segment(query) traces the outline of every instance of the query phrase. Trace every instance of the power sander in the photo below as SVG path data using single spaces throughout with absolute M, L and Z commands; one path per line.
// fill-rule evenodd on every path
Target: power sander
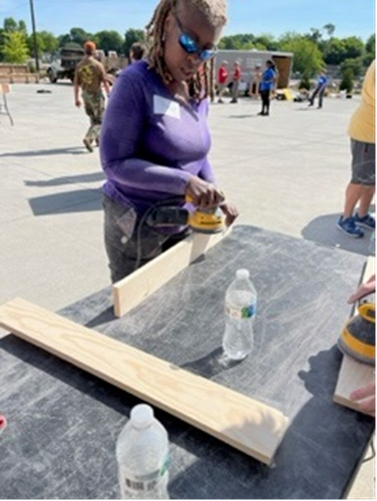
M 358 306 L 358 314 L 352 317 L 347 323 L 338 341 L 338 345 L 342 352 L 350 356 L 356 360 L 371 365 L 375 365 L 375 302 L 368 298 L 367 300 Z
M 185 207 L 174 206 L 162 203 L 157 203 L 149 212 L 146 218 L 146 224 L 153 228 L 172 228 L 182 226 L 189 226 L 193 231 L 197 232 L 210 234 L 222 232 L 225 228 L 225 218 L 219 206 L 215 206 L 210 208 L 194 207 L 192 211 Z M 193 199 L 188 196 L 185 199 L 188 204 L 193 204 Z

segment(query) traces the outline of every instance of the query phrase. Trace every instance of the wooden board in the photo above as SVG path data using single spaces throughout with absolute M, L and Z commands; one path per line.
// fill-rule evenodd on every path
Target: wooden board
M 334 396 L 334 401 L 337 403 L 349 408 L 368 414 L 368 413 L 359 409 L 358 404 L 350 399 L 350 394 L 357 389 L 367 385 L 375 380 L 375 367 L 357 361 L 346 355 L 344 355 L 340 371 Z
M 366 414 L 369 413 L 360 410 L 357 404 L 350 399 L 350 394 L 355 390 L 375 381 L 375 367 L 359 362 L 344 354 L 342 362 L 336 387 L 333 399 L 335 402 L 344 406 Z M 360 284 L 366 282 L 375 272 L 375 258 L 371 256 L 368 259 Z
M 162 409 L 253 457 L 269 465 L 288 427 L 288 420 L 280 411 L 206 379 L 186 371 L 179 367 L 82 326 L 24 300 L 18 298 L 0 307 L 0 325 L 23 339 L 32 343 L 116 386 Z
M 212 247 L 218 243 L 230 233 L 231 227 L 225 231 L 221 233 L 211 235 L 207 234 L 194 233 L 136 271 L 113 285 L 114 312 L 117 317 L 121 317 L 135 307 L 143 300 L 158 289 Z

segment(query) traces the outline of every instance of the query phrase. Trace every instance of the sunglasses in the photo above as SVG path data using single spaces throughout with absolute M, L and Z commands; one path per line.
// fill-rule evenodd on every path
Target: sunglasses
M 217 48 L 215 47 L 211 49 L 205 49 L 201 48 L 194 38 L 188 34 L 184 32 L 183 26 L 180 21 L 176 15 L 174 15 L 178 26 L 181 32 L 179 39 L 179 43 L 183 50 L 189 54 L 197 54 L 202 61 L 208 61 L 214 57 L 217 52 Z

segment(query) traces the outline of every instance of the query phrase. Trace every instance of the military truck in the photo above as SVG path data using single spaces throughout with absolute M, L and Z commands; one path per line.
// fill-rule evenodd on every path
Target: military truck
M 51 64 L 47 71 L 47 75 L 51 83 L 55 83 L 60 79 L 68 79 L 74 82 L 75 69 L 78 63 L 80 62 L 84 55 L 84 50 L 80 48 L 65 47 L 60 50 L 60 59 Z M 117 75 L 118 72 L 128 64 L 128 59 L 123 56 L 118 56 L 115 51 L 109 51 L 108 56 L 101 50 L 97 50 L 95 56 L 104 66 L 107 73 L 111 75 Z
M 82 59 L 84 55 L 84 50 L 81 48 L 69 47 L 65 47 L 60 49 L 60 60 L 53 62 L 47 70 L 47 75 L 51 83 L 56 83 L 60 79 L 68 79 L 74 82 L 75 69 L 78 62 Z

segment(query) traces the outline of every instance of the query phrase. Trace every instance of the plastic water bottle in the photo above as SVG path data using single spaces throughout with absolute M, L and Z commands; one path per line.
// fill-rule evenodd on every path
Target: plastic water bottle
M 375 256 L 375 245 L 376 247 L 375 240 L 375 231 L 373 231 L 370 238 L 369 249 L 369 255 L 374 256 Z
M 144 404 L 139 404 L 131 410 L 130 419 L 119 435 L 116 446 L 116 454 L 118 465 L 118 474 L 122 499 L 136 498 L 143 499 L 169 499 L 167 488 L 168 480 L 169 450 L 168 435 L 161 423 L 155 417 L 151 406 Z
M 232 360 L 241 360 L 247 357 L 251 352 L 254 346 L 254 341 L 253 324 L 256 313 L 257 301 L 257 293 L 250 279 L 248 270 L 244 269 L 239 269 L 236 273 L 236 277 L 231 283 L 226 291 L 225 300 L 226 325 L 223 340 L 223 349 L 225 357 Z

